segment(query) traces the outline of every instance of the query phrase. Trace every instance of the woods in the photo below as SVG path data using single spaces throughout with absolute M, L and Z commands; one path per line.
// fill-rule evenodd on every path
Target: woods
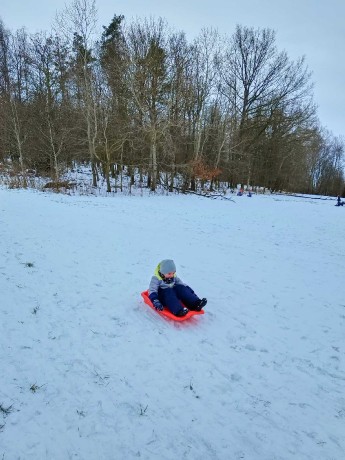
M 101 33 L 98 29 L 96 3 L 91 0 L 74 0 L 59 14 L 53 31 L 30 34 L 23 30 L 11 31 L 0 21 L 0 162 L 11 160 L 14 171 L 21 175 L 25 187 L 28 169 L 56 180 L 71 166 L 86 161 L 91 165 L 94 187 L 102 177 L 111 191 L 111 177 L 117 177 L 120 189 L 122 174 L 130 175 L 134 184 L 135 176 L 154 192 L 160 183 L 169 189 L 192 190 L 206 182 L 211 190 L 224 183 L 231 187 L 241 184 L 297 192 L 336 195 L 344 193 L 344 140 L 335 136 L 320 125 L 313 96 L 312 77 L 304 57 L 292 62 L 285 51 L 277 50 L 275 31 L 238 25 L 232 34 L 221 37 L 215 29 L 201 30 L 197 38 L 189 42 L 184 32 L 171 30 L 164 19 L 145 19 L 129 22 L 121 15 L 115 15 Z

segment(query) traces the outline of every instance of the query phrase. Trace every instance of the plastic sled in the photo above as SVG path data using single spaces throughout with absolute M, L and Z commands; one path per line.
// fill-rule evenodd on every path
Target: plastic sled
M 203 310 L 199 311 L 194 311 L 190 310 L 186 315 L 182 317 L 178 317 L 173 314 L 165 307 L 164 307 L 163 311 L 159 311 L 155 309 L 151 301 L 148 296 L 148 290 L 145 291 L 141 293 L 141 294 L 144 300 L 144 302 L 159 314 L 175 321 L 183 321 L 187 320 L 196 315 L 202 315 L 205 313 Z

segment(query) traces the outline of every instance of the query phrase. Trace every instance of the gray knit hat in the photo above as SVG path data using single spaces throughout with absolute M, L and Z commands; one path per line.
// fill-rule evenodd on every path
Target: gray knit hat
M 164 259 L 166 260 L 162 260 L 160 263 L 159 271 L 164 275 L 171 272 L 176 272 L 176 267 L 174 261 L 169 259 Z

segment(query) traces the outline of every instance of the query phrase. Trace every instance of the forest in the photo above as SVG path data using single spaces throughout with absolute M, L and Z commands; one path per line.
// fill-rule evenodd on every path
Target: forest
M 105 181 L 108 193 L 115 185 L 121 189 L 123 174 L 154 192 L 160 185 L 169 190 L 194 191 L 199 187 L 216 190 L 221 186 L 234 187 L 240 184 L 250 187 L 263 187 L 270 190 L 328 195 L 344 195 L 344 139 L 335 136 L 320 124 L 314 99 L 312 75 L 307 65 L 307 56 L 292 61 L 286 52 L 277 48 L 275 31 L 268 28 L 258 29 L 242 25 L 224 36 L 215 29 L 202 29 L 194 40 L 188 40 L 185 32 L 172 30 L 164 18 L 145 18 L 128 21 L 124 16 L 115 14 L 108 25 L 98 26 L 96 2 L 92 0 L 74 0 L 56 15 L 52 30 L 31 34 L 24 28 L 12 31 L 0 19 L 0 173 L 10 173 L 22 187 L 26 186 L 30 175 L 47 177 L 58 183 L 65 172 L 79 164 L 91 165 L 93 187 L 101 180 Z

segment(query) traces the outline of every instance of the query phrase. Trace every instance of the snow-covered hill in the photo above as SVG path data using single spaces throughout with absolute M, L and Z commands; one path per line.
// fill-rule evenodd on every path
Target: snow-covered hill
M 66 196 L 39 192 L 0 189 L 0 338 L 1 366 L 0 403 L 0 459 L 5 460 L 120 460 L 124 459 L 301 460 L 343 460 L 345 450 L 345 277 L 344 208 L 334 207 L 335 201 L 279 196 L 234 197 L 233 201 L 208 199 L 195 196 L 116 196 L 111 198 Z M 200 295 L 208 298 L 206 314 L 181 324 L 165 320 L 143 303 L 139 293 L 147 287 L 156 264 L 163 258 L 173 258 L 178 268 L 178 275 Z

